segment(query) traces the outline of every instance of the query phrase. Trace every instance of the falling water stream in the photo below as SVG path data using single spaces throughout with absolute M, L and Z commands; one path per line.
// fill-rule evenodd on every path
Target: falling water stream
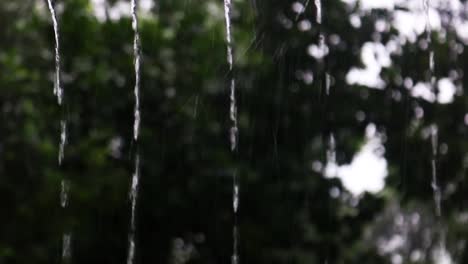
M 440 189 L 438 185 L 437 178 L 437 160 L 436 160 L 438 152 L 437 150 L 438 142 L 438 129 L 436 125 L 432 125 L 431 128 L 431 142 L 432 150 L 431 169 L 432 179 L 431 186 L 433 190 L 434 199 L 436 216 L 441 218 L 441 194 Z
M 50 12 L 53 24 L 55 43 L 55 70 L 54 87 L 53 92 L 57 99 L 58 104 L 62 107 L 63 99 L 63 90 L 61 86 L 61 68 L 60 45 L 59 23 L 57 17 L 56 11 L 54 4 L 52 0 L 48 0 L 48 8 Z M 67 123 L 66 119 L 62 118 L 60 122 L 60 140 L 58 158 L 58 163 L 60 167 L 64 158 L 65 147 L 67 140 Z M 71 246 L 72 234 L 68 232 L 64 232 L 62 236 L 62 261 L 65 262 L 70 260 L 71 256 Z M 61 182 L 60 203 L 62 208 L 65 209 L 68 207 L 69 191 L 69 183 L 66 179 L 62 179 Z
M 60 105 L 62 104 L 63 96 L 63 91 L 61 85 L 61 67 L 60 48 L 60 44 L 59 25 L 57 17 L 55 8 L 53 2 L 53 0 L 48 0 L 48 7 L 51 14 L 51 16 L 53 24 L 55 40 L 55 71 L 54 88 L 53 93 L 57 96 L 58 104 Z
M 136 221 L 136 205 L 138 196 L 139 174 L 139 166 L 140 158 L 137 153 L 135 160 L 135 171 L 132 178 L 131 188 L 129 194 L 131 202 L 131 216 L 130 223 L 129 242 L 128 255 L 127 260 L 127 264 L 131 264 L 134 262 L 135 248 L 135 243 Z
M 67 123 L 65 120 L 61 120 L 60 123 L 61 130 L 60 135 L 60 141 L 58 157 L 58 161 L 59 165 L 61 165 L 64 158 L 65 144 L 66 146 L 67 138 Z
M 318 45 L 319 49 L 323 55 L 325 57 L 326 57 L 328 52 L 328 48 L 326 45 L 326 38 L 321 27 L 322 27 L 323 16 L 323 12 L 321 0 L 314 0 L 314 4 L 316 9 L 316 22 L 320 30 L 319 33 Z M 324 66 L 325 70 L 324 71 L 324 76 L 323 76 L 325 84 L 325 94 L 328 96 L 330 93 L 331 77 L 328 71 L 326 63 L 327 62 L 321 61 L 325 58 L 321 58 L 320 61 Z
M 329 139 L 328 142 L 327 159 L 327 163 L 330 164 L 335 165 L 336 163 L 336 146 L 335 137 L 333 133 L 330 133 Z
M 236 82 L 234 74 L 233 41 L 231 23 L 231 16 L 232 4 L 231 0 L 224 0 L 224 8 L 227 49 L 227 60 L 229 67 L 229 98 L 230 102 L 229 117 L 231 124 L 229 131 L 230 149 L 232 153 L 236 153 L 238 146 L 238 124 L 236 96 Z M 141 120 L 140 111 L 140 77 L 141 55 L 141 45 L 138 27 L 138 0 L 131 0 L 131 10 L 132 26 L 134 33 L 133 47 L 135 78 L 134 95 L 135 101 L 134 112 L 133 139 L 136 145 L 138 141 Z M 128 238 L 128 247 L 127 264 L 134 264 L 135 254 L 136 214 L 138 196 L 138 191 L 140 176 L 140 155 L 137 149 L 134 161 L 134 169 L 129 196 L 131 204 L 131 214 Z M 52 0 L 47 1 L 53 24 L 55 39 L 55 65 L 54 94 L 57 98 L 58 105 L 63 106 L 63 99 L 64 93 L 60 83 L 61 69 L 59 25 L 55 8 Z M 431 168 L 431 174 L 432 178 L 431 185 L 433 192 L 437 219 L 441 217 L 441 192 L 438 185 L 437 174 L 438 126 L 434 123 L 430 128 L 430 136 L 432 149 Z M 233 236 L 233 250 L 231 264 L 239 264 L 239 238 L 238 217 L 240 184 L 237 169 L 233 173 L 232 200 L 232 206 L 234 215 Z M 432 89 L 436 91 L 434 72 L 435 68 L 434 51 L 431 47 L 431 27 L 429 17 L 429 0 L 423 0 L 424 9 L 426 13 L 426 39 L 429 46 L 429 64 L 430 82 Z M 65 147 L 67 143 L 67 120 L 63 118 L 60 122 L 60 141 L 58 157 L 58 162 L 61 166 L 64 158 Z M 71 259 L 71 247 L 72 233 L 64 232 L 62 239 L 62 262 Z M 63 209 L 68 209 L 70 184 L 66 178 L 61 180 L 60 204 Z M 330 133 L 327 155 L 328 162 L 336 162 L 336 144 L 334 134 Z M 321 0 L 314 0 L 316 11 L 316 22 L 321 28 L 323 16 Z M 326 68 L 323 72 L 324 76 L 325 90 L 327 97 L 330 93 L 331 77 Z M 318 42 L 320 50 L 325 54 L 326 44 L 325 34 L 320 30 Z
M 437 164 L 438 132 L 438 128 L 436 124 L 432 124 L 431 128 L 431 144 L 432 148 L 431 169 L 432 179 L 431 186 L 433 190 L 433 194 L 434 198 L 436 215 L 439 219 L 441 216 L 441 193 L 439 185 L 438 187 L 437 174 Z M 435 104 L 437 104 L 437 90 L 435 80 L 435 70 L 434 51 L 430 44 L 432 44 L 431 35 L 432 29 L 430 21 L 429 8 L 429 0 L 423 0 L 423 5 L 426 16 L 426 40 L 428 44 L 429 50 L 429 72 L 430 84 L 431 88 L 436 96 Z
M 319 24 L 323 23 L 322 22 L 322 9 L 321 0 L 314 0 L 314 3 L 317 11 L 316 12 L 316 22 Z
M 231 0 L 224 0 L 224 7 L 226 31 L 227 53 L 227 61 L 229 65 L 230 75 L 230 118 L 231 122 L 230 135 L 231 150 L 234 154 L 237 150 L 238 138 L 237 108 L 236 101 L 236 85 L 233 70 L 233 48 L 232 43 L 231 20 L 231 13 L 232 5 Z M 233 238 L 233 252 L 231 262 L 235 264 L 239 263 L 239 254 L 238 250 L 239 236 L 238 226 L 237 221 L 238 217 L 239 197 L 239 185 L 237 171 L 234 171 L 233 176 L 233 209 L 234 215 Z
M 141 53 L 141 45 L 138 24 L 138 0 L 131 0 L 132 27 L 134 32 L 134 39 L 133 46 L 134 58 L 135 80 L 134 92 L 135 102 L 134 114 L 133 137 L 135 144 L 137 144 L 138 140 L 140 124 L 140 75 Z M 137 150 L 135 156 L 134 172 L 132 177 L 132 181 L 129 196 L 131 203 L 131 211 L 130 228 L 128 236 L 128 247 L 127 264 L 133 264 L 135 256 L 135 245 L 136 223 L 136 210 L 138 198 L 138 190 L 140 162 L 140 157 L 137 146 Z
M 434 254 L 435 261 L 438 261 L 446 251 L 446 231 L 442 228 L 441 221 L 442 214 L 441 201 L 441 190 L 438 184 L 437 169 L 438 143 L 438 127 L 435 120 L 430 129 L 430 136 L 432 152 L 431 163 L 431 186 L 433 190 L 433 196 L 435 207 L 435 214 L 438 224 L 437 228 L 438 240 L 438 244 L 435 249 Z M 435 69 L 434 50 L 432 46 L 432 42 L 431 35 L 432 29 L 430 21 L 430 11 L 429 0 L 423 0 L 423 6 L 426 16 L 426 39 L 429 49 L 429 70 L 430 86 L 435 95 L 435 104 L 438 104 L 437 99 L 438 91 L 436 85 Z
M 326 47 L 325 39 L 325 35 L 321 29 L 322 25 L 322 17 L 323 13 L 321 0 L 314 0 L 314 4 L 316 9 L 316 22 L 320 28 L 319 37 L 319 48 L 324 55 L 327 54 Z M 336 147 L 335 136 L 333 132 L 330 132 L 327 147 L 327 164 L 332 164 L 332 166 L 336 166 Z M 325 69 L 323 78 L 324 78 L 325 91 L 325 95 L 328 96 L 330 95 L 331 80 L 331 76 L 328 71 L 327 67 L 326 62 L 322 61 L 320 62 L 324 64 Z M 327 173 L 325 169 L 323 173 Z
M 327 72 L 325 75 L 325 91 L 327 96 L 330 95 L 331 79 L 331 75 Z
M 71 247 L 72 233 L 70 232 L 64 232 L 62 235 L 62 262 L 66 262 L 70 261 L 71 257 Z M 65 209 L 68 207 L 69 199 L 69 192 L 70 188 L 69 183 L 70 182 L 65 179 L 64 178 L 61 182 L 60 204 L 63 209 Z
M 134 140 L 136 141 L 138 140 L 140 123 L 140 67 L 141 59 L 140 52 L 141 48 L 140 37 L 138 29 L 138 20 L 137 11 L 138 5 L 137 0 L 132 0 L 131 4 L 132 18 L 132 27 L 134 31 L 134 40 L 133 47 L 134 55 L 135 77 L 134 95 L 135 97 L 134 120 Z
M 60 142 L 58 158 L 59 165 L 61 165 L 64 158 L 64 150 L 67 140 L 67 136 L 66 132 L 67 130 L 66 125 L 66 121 L 63 120 L 60 122 L 61 126 Z M 62 208 L 65 210 L 68 206 L 69 199 L 70 185 L 68 179 L 62 179 L 61 182 L 60 203 Z M 67 232 L 63 234 L 62 241 L 62 258 L 64 261 L 71 259 L 71 244 L 72 234 Z

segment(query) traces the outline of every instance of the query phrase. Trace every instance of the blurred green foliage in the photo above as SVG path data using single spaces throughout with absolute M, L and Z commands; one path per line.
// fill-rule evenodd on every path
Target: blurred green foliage
M 50 17 L 44 1 L 23 0 L 0 2 L 0 202 L 0 263 L 60 263 L 62 232 L 73 231 L 72 263 L 125 263 L 129 214 L 128 190 L 133 169 L 133 156 L 138 148 L 142 158 L 137 223 L 137 263 L 227 263 L 232 252 L 232 170 L 238 170 L 241 182 L 240 227 L 241 263 L 390 263 L 388 258 L 379 255 L 375 241 L 364 235 L 389 204 L 400 204 L 401 208 L 431 211 L 432 205 L 430 141 L 420 136 L 422 130 L 434 122 L 439 126 L 440 141 L 448 146 L 449 151 L 438 158 L 438 170 L 443 193 L 443 225 L 448 231 L 447 241 L 460 263 L 466 263 L 468 256 L 460 246 L 468 232 L 466 225 L 457 220 L 467 202 L 466 168 L 467 126 L 463 123 L 468 99 L 458 95 L 452 104 L 438 106 L 413 97 L 398 79 L 407 76 L 416 81 L 427 78 L 427 51 L 421 51 L 417 44 L 406 43 L 400 56 L 392 56 L 393 65 L 381 73 L 388 86 L 382 91 L 345 83 L 345 76 L 351 67 L 362 65 L 359 55 L 363 43 L 375 40 L 374 22 L 392 15 L 386 11 L 369 12 L 362 17 L 362 28 L 351 27 L 348 16 L 354 11 L 338 0 L 324 2 L 324 22 L 322 28 L 314 24 L 309 32 L 296 29 L 296 14 L 290 9 L 293 1 L 277 0 L 234 1 L 233 25 L 235 46 L 235 75 L 238 88 L 240 143 L 237 155 L 230 154 L 228 135 L 229 90 L 222 0 L 159 0 L 150 13 L 141 18 L 142 63 L 142 129 L 139 147 L 132 144 L 134 72 L 132 46 L 133 33 L 129 17 L 101 22 L 93 15 L 91 4 L 86 0 L 56 1 L 59 12 L 65 105 L 61 111 L 53 95 L 54 40 Z M 349 163 L 364 141 L 364 130 L 370 122 L 386 135 L 385 156 L 390 166 L 385 190 L 378 194 L 363 194 L 358 200 L 346 191 L 338 179 L 329 179 L 311 168 L 313 161 L 326 162 L 327 137 L 332 132 L 336 135 L 338 164 Z M 454 55 L 450 45 L 459 42 L 452 29 L 447 29 L 446 41 L 434 41 L 438 76 L 446 76 L 454 69 L 461 73 L 466 66 L 466 52 Z M 339 35 L 340 43 L 330 46 L 330 55 L 324 64 L 307 55 L 307 46 L 317 41 L 320 32 Z M 64 164 L 58 167 L 59 120 L 64 116 L 69 122 Z M 59 202 L 60 182 L 63 177 L 71 181 L 70 207 L 62 210 Z M 314 73 L 315 83 L 307 84 L 297 78 L 297 71 L 309 69 Z M 323 77 L 326 70 L 333 76 L 331 94 L 326 97 Z M 299 18 L 314 21 L 316 11 L 311 3 Z M 416 107 L 424 108 L 425 118 L 417 121 L 412 110 Z M 392 30 L 378 34 L 379 41 L 386 42 L 396 32 Z M 332 188 L 339 188 L 341 195 L 338 199 L 329 195 Z M 365 120 L 356 120 L 357 111 L 365 112 Z M 281 21 L 288 18 L 294 26 L 288 29 Z

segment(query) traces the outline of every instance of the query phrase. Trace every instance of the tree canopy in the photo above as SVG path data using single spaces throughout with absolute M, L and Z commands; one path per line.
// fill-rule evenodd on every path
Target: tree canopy
M 223 4 L 220 0 L 174 0 L 140 1 L 140 31 L 142 44 L 141 131 L 139 144 L 132 144 L 134 99 L 133 32 L 126 1 L 55 0 L 60 27 L 62 82 L 65 94 L 63 107 L 59 107 L 53 94 L 54 64 L 54 34 L 46 0 L 0 1 L 0 195 L 2 206 L 0 221 L 0 263 L 60 263 L 62 232 L 72 231 L 72 263 L 124 263 L 126 256 L 130 214 L 128 194 L 136 151 L 141 155 L 141 175 L 137 208 L 136 263 L 227 263 L 232 255 L 232 174 L 237 171 L 240 181 L 239 231 L 241 263 L 432 263 L 442 249 L 454 261 L 461 263 L 468 261 L 466 250 L 468 186 L 465 181 L 468 164 L 468 127 L 465 64 L 468 60 L 462 28 L 468 7 L 465 1 L 431 1 L 427 26 L 422 1 L 394 1 L 394 6 L 371 7 L 367 1 L 335 0 L 322 1 L 322 23 L 317 23 L 317 7 L 313 1 L 279 0 L 235 0 L 232 14 L 234 69 L 230 74 L 227 61 Z M 336 171 L 351 163 L 372 139 L 370 133 L 379 143 L 371 152 L 385 160 L 385 186 L 381 191 L 356 194 L 349 190 Z M 229 143 L 229 79 L 232 73 L 238 88 L 239 145 L 236 154 L 231 153 Z M 57 160 L 61 118 L 68 120 L 68 137 L 63 165 L 59 166 Z M 441 193 L 442 217 L 436 217 L 432 181 L 434 167 Z M 60 183 L 63 178 L 70 181 L 70 206 L 64 210 L 60 205 Z M 370 162 L 367 170 L 352 174 L 354 183 L 373 176 Z M 417 9 L 419 20 L 407 19 Z M 431 51 L 434 55 L 434 71 L 430 70 Z M 95 11 L 99 2 L 102 13 Z

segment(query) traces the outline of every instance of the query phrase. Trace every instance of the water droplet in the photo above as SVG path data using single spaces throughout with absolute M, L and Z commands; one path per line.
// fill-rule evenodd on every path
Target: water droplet
M 314 1 L 316 8 L 317 11 L 316 16 L 316 20 L 318 24 L 321 24 L 322 22 L 322 9 L 321 0 L 314 0 Z
M 58 161 L 59 165 L 61 165 L 64 158 L 64 153 L 65 147 L 67 140 L 67 124 L 65 120 L 61 120 L 60 123 L 61 128 L 60 137 L 59 152 L 58 157 Z
M 64 234 L 62 240 L 62 260 L 69 261 L 71 257 L 71 245 L 72 235 L 68 233 L 69 234 Z
M 233 199 L 233 209 L 235 213 L 237 213 L 239 204 L 239 186 L 237 185 L 234 186 Z
M 61 184 L 60 200 L 61 206 L 62 208 L 66 208 L 68 204 L 69 194 L 69 190 L 70 188 L 69 183 L 67 180 L 63 180 L 62 179 Z

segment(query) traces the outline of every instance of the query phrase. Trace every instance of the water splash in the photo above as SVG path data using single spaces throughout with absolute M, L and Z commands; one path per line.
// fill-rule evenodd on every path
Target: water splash
M 133 44 L 134 58 L 135 80 L 134 93 L 135 98 L 134 119 L 134 139 L 138 140 L 140 124 L 141 119 L 140 114 L 140 75 L 141 53 L 141 44 L 139 32 L 138 27 L 137 0 L 132 0 L 131 3 L 132 23 L 132 27 L 134 31 L 134 40 Z
M 432 179 L 431 186 L 433 190 L 434 201 L 435 203 L 436 216 L 439 217 L 441 216 L 441 193 L 437 180 L 437 164 L 438 144 L 438 130 L 437 126 L 433 124 L 431 127 L 431 136 L 432 156 L 431 163 Z
M 231 151 L 236 153 L 238 142 L 238 129 L 236 95 L 236 84 L 233 72 L 233 45 L 231 27 L 231 13 L 232 5 L 231 0 L 224 0 L 224 8 L 226 32 L 227 52 L 227 61 L 229 65 L 230 75 L 230 114 L 229 114 L 231 123 L 230 134 Z M 237 222 L 239 202 L 239 185 L 237 171 L 233 175 L 233 207 L 234 215 L 233 238 L 233 254 L 231 260 L 231 264 L 238 264 L 239 262 L 238 244 L 239 238 L 239 234 Z
M 62 239 L 62 260 L 65 261 L 70 261 L 71 257 L 71 246 L 72 234 L 70 233 L 64 233 Z
M 131 201 L 131 216 L 130 223 L 129 240 L 129 244 L 127 260 L 127 264 L 131 264 L 134 263 L 135 247 L 135 243 L 136 221 L 136 208 L 138 195 L 139 175 L 140 161 L 140 157 L 137 153 L 135 160 L 135 169 L 134 173 L 132 177 L 132 182 L 129 194 L 129 197 Z
M 51 14 L 51 16 L 53 24 L 55 40 L 55 73 L 54 88 L 53 93 L 57 96 L 58 104 L 60 105 L 62 104 L 63 96 L 63 91 L 61 85 L 61 70 L 60 45 L 59 24 L 57 18 L 56 12 L 52 0 L 48 0 L 48 7 Z

